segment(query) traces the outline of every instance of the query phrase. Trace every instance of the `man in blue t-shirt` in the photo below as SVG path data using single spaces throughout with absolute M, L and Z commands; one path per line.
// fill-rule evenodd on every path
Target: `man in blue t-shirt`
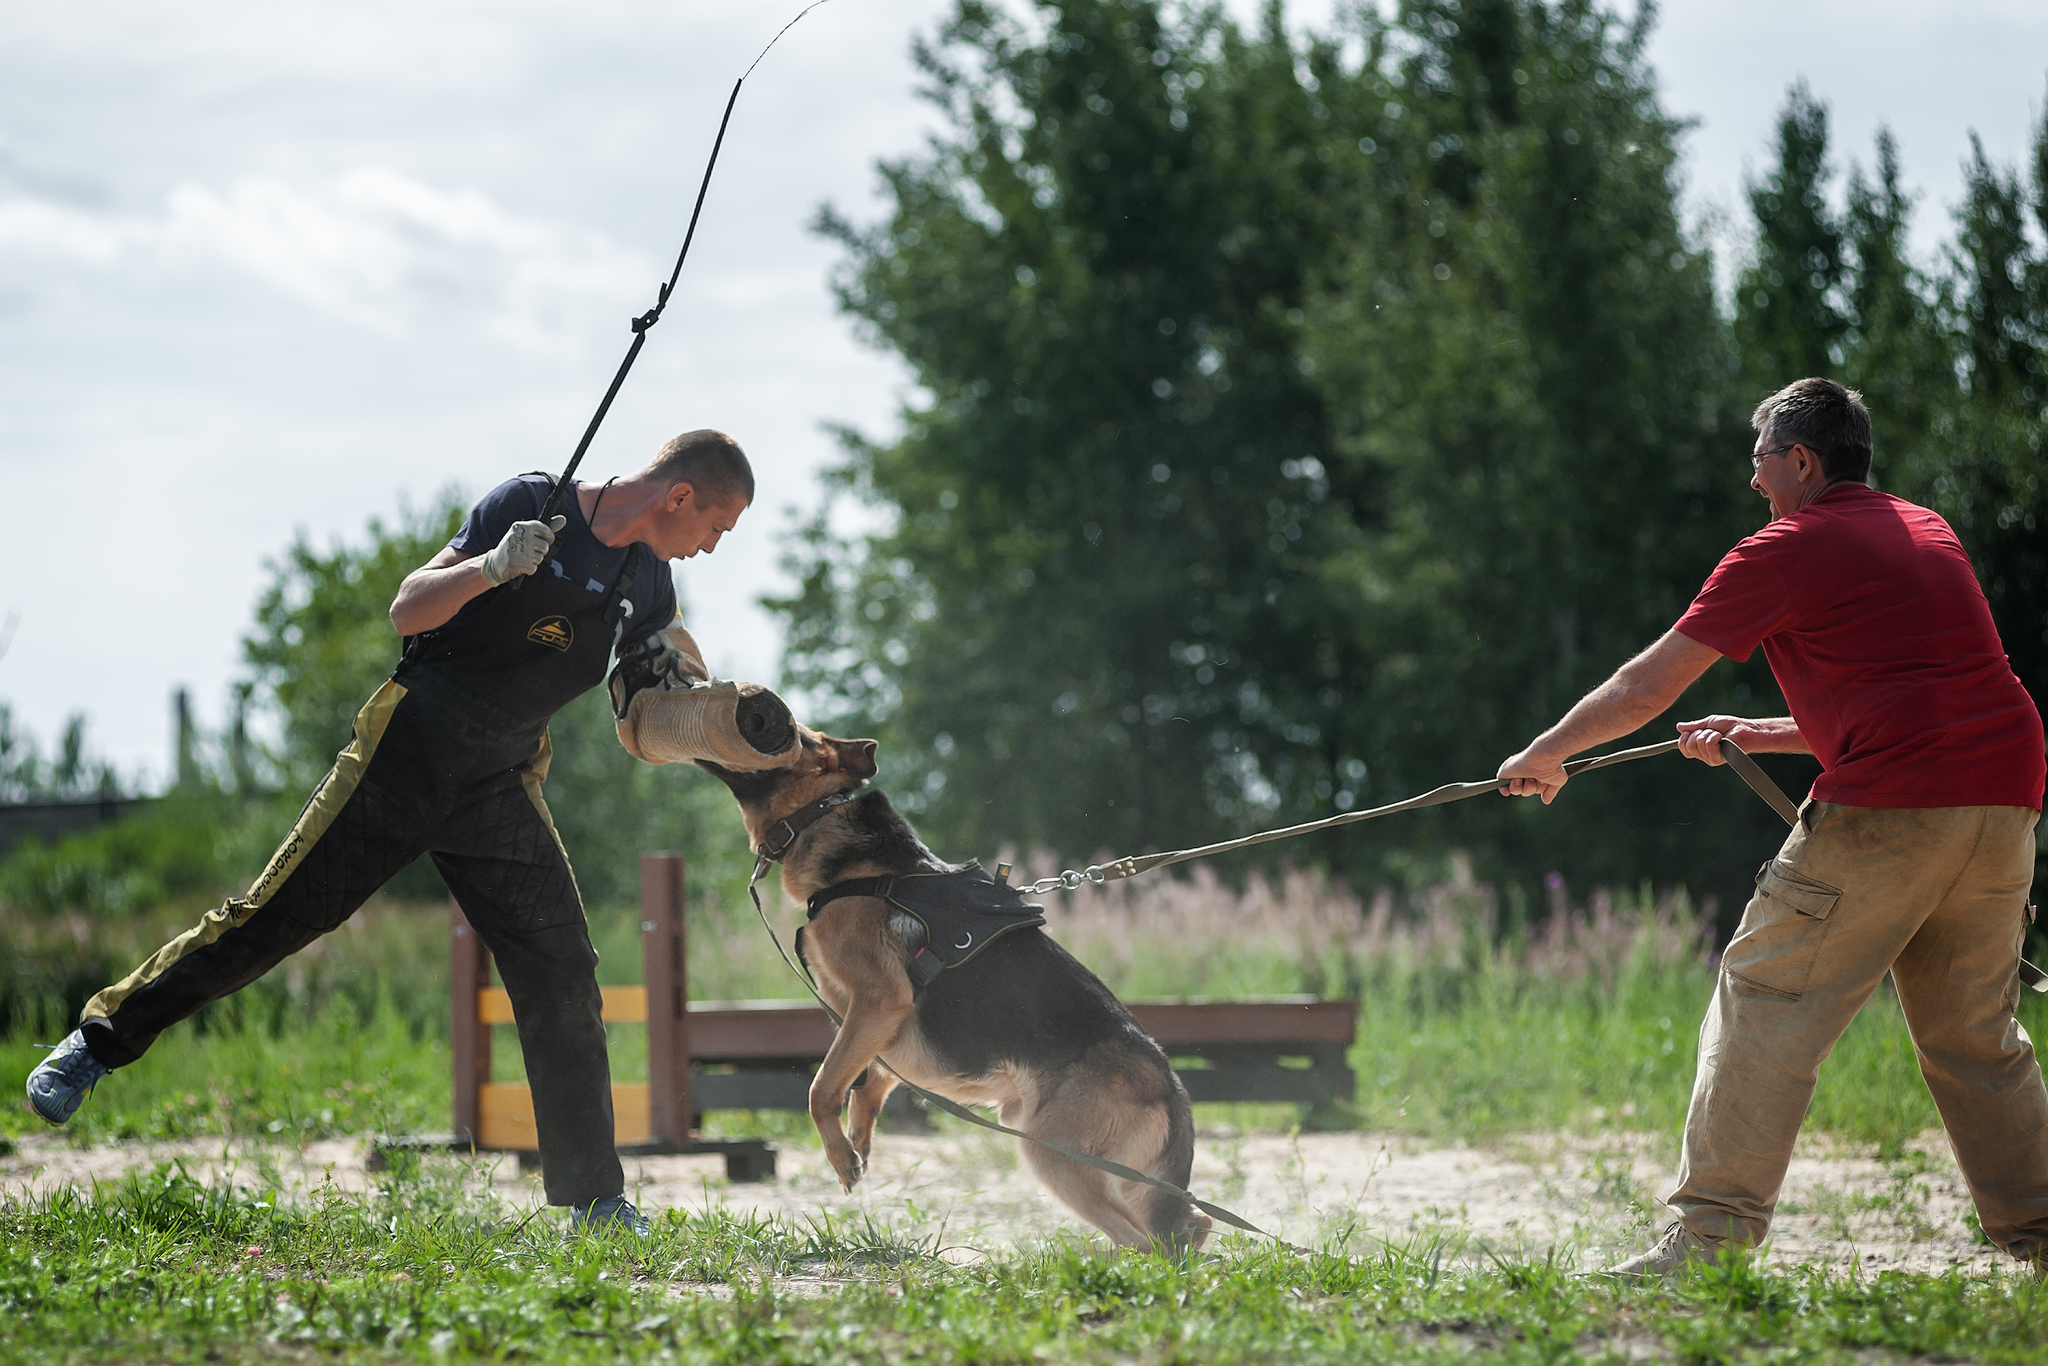
M 450 544 L 403 582 L 389 614 L 404 643 L 400 664 L 357 715 L 353 738 L 256 881 L 87 1004 L 78 1028 L 29 1077 L 29 1104 L 50 1123 L 65 1123 L 100 1077 L 139 1058 L 163 1029 L 259 978 L 285 957 L 338 926 L 399 869 L 428 853 L 494 958 L 512 1002 L 532 1093 L 548 1202 L 573 1208 L 573 1225 L 646 1227 L 622 1192 L 595 955 L 572 873 L 540 791 L 549 763 L 548 719 L 566 703 L 602 681 L 611 658 L 645 658 L 644 644 L 672 626 L 677 604 L 667 562 L 713 551 L 752 501 L 755 484 L 746 456 L 730 437 L 708 429 L 676 437 L 640 472 L 599 486 L 580 484 L 548 523 L 539 520 L 553 483 L 545 474 L 511 479 L 484 496 Z

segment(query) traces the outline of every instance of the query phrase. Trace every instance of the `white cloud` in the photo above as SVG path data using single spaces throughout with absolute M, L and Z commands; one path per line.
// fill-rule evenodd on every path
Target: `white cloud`
M 127 235 L 121 222 L 108 216 L 91 214 L 48 201 L 26 198 L 0 202 L 0 263 L 12 257 L 60 256 L 98 265 L 113 261 L 121 252 Z
M 633 306 L 640 293 L 651 303 L 657 267 L 599 232 L 512 215 L 475 189 L 442 189 L 387 168 L 369 165 L 312 188 L 263 177 L 238 179 L 223 189 L 186 181 L 170 189 L 160 215 L 130 216 L 89 211 L 29 196 L 0 201 L 0 268 L 30 269 L 51 257 L 98 269 L 134 262 L 156 273 L 229 270 L 320 311 L 386 335 L 407 337 L 433 321 L 479 328 L 517 349 L 543 355 L 581 351 L 593 320 Z M 618 308 L 594 309 L 592 299 L 618 301 Z

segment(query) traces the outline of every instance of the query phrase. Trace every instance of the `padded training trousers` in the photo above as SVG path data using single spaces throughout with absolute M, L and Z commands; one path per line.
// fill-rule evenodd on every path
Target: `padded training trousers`
M 2014 1017 L 2038 812 L 2016 806 L 1876 810 L 1809 800 L 1778 856 L 1759 872 L 1758 889 L 1722 959 L 1716 992 L 1701 1030 L 1698 1071 L 1685 1128 L 1678 1188 L 1667 1198 L 1687 1229 L 1703 1237 L 1759 1244 L 1767 1233 L 1796 1136 L 1810 1103 L 1820 1064 L 1889 970 L 1926 1080 L 1990 1241 L 2023 1260 L 2048 1252 L 2048 1097 L 2029 1037 Z
M 422 853 L 428 853 L 495 960 L 513 1005 L 533 1098 L 547 1199 L 551 1204 L 579 1206 L 623 1192 L 623 1172 L 617 1156 L 597 963 L 571 869 L 540 792 L 549 757 L 544 728 L 495 724 L 487 703 L 422 678 L 413 689 L 387 681 L 358 714 L 353 737 L 247 895 L 230 900 L 87 1004 L 81 1026 L 93 1055 L 112 1068 L 137 1060 L 163 1029 L 261 977 L 283 959 L 344 922 L 383 883 Z

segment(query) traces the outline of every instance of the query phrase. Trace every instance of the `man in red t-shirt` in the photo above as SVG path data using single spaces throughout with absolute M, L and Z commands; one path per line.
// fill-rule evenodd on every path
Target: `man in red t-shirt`
M 1988 1237 L 2012 1256 L 2038 1265 L 2048 1250 L 2048 1095 L 2027 1033 L 2013 1017 L 2039 813 L 2048 772 L 2040 715 L 2011 669 L 1965 551 L 1940 515 L 1869 488 L 1870 424 L 1860 396 L 1829 380 L 1798 380 L 1757 406 L 1752 486 L 1769 500 L 1772 521 L 1726 555 L 1676 626 L 1499 769 L 1505 794 L 1555 799 L 1570 755 L 1630 733 L 1662 712 L 1719 657 L 1745 661 L 1760 643 L 1793 714 L 1764 720 L 1717 715 L 1678 724 L 1684 754 L 1717 765 L 1723 737 L 1747 752 L 1813 753 L 1824 768 L 1779 854 L 1759 871 L 1757 889 L 1725 954 L 1704 1025 L 1677 1186 L 1667 1199 L 1680 1216 L 1654 1248 L 1614 1269 L 1628 1275 L 1668 1274 L 1764 1239 L 1820 1064 L 1888 970 L 1892 975 L 1917 1053 Z

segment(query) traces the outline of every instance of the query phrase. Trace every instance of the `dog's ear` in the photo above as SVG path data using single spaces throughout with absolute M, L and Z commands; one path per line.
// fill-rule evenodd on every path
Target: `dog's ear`
M 877 772 L 877 742 L 872 739 L 860 739 L 844 742 L 840 747 L 841 763 L 847 772 L 864 780 L 873 778 Z

